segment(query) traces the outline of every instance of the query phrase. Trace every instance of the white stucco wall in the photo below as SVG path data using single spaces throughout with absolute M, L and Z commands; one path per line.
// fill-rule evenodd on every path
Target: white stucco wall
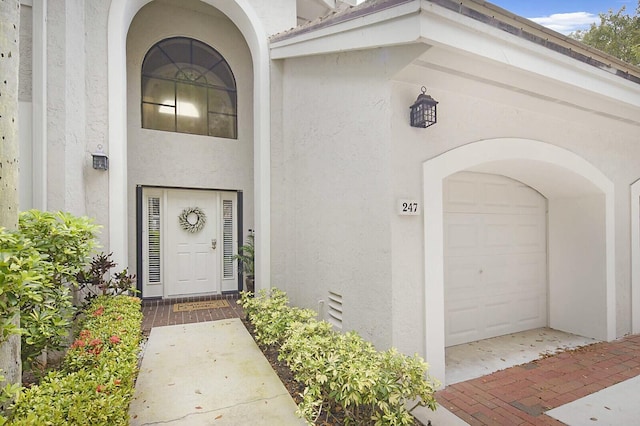
M 128 181 L 129 228 L 131 236 L 135 230 L 135 185 L 147 185 L 173 187 L 241 190 L 244 194 L 244 229 L 253 228 L 253 79 L 251 58 L 247 45 L 237 28 L 225 17 L 212 8 L 211 15 L 193 12 L 187 9 L 153 2 L 143 8 L 135 17 L 129 30 L 127 50 L 128 68 Z M 144 55 L 157 42 L 170 36 L 187 36 L 203 41 L 218 51 L 228 62 L 234 74 L 238 91 L 238 140 L 143 129 L 141 125 L 140 104 L 140 72 Z M 129 238 L 129 265 L 135 265 L 135 238 Z
M 19 46 L 20 50 L 19 63 L 18 93 L 19 107 L 19 157 L 20 170 L 19 177 L 19 209 L 22 211 L 33 208 L 33 170 L 32 147 L 33 143 L 32 126 L 32 110 L 33 106 L 32 99 L 33 45 L 33 20 L 32 7 L 21 3 L 20 10 L 20 31 Z
M 48 209 L 53 210 L 65 210 L 77 215 L 84 215 L 86 211 L 84 176 L 87 169 L 91 167 L 86 147 L 86 125 L 87 121 L 86 104 L 86 46 L 85 37 L 84 2 L 72 1 L 61 1 L 48 4 L 47 72 L 48 124 Z
M 427 323 L 442 313 L 429 307 L 425 312 L 425 300 L 444 296 L 425 290 L 425 246 L 431 241 L 424 228 L 424 217 L 399 216 L 394 212 L 397 199 L 423 199 L 423 164 L 455 148 L 485 140 L 528 140 L 520 157 L 516 148 L 508 160 L 498 164 L 467 161 L 470 170 L 507 175 L 530 185 L 550 199 L 550 208 L 555 214 L 550 232 L 554 232 L 579 211 L 584 221 L 573 223 L 573 230 L 582 229 L 581 239 L 570 241 L 573 247 L 581 246 L 582 252 L 568 251 L 557 255 L 565 247 L 554 238 L 555 262 L 549 271 L 560 281 L 569 273 L 573 280 L 564 286 L 554 281 L 556 304 L 570 299 L 578 287 L 591 289 L 593 293 L 571 299 L 578 310 L 592 309 L 592 317 L 582 312 L 583 327 L 567 320 L 551 307 L 551 324 L 595 337 L 610 339 L 630 332 L 629 200 L 628 185 L 640 176 L 639 149 L 636 142 L 639 124 L 628 119 L 638 115 L 636 107 L 582 89 L 577 91 L 557 82 L 452 51 L 423 45 L 423 51 L 413 50 L 418 61 L 392 76 L 379 70 L 377 59 L 393 68 L 394 48 L 283 60 L 282 71 L 281 118 L 284 143 L 274 142 L 274 185 L 274 233 L 284 240 L 272 242 L 274 277 L 282 277 L 294 303 L 314 307 L 335 280 L 363 299 L 346 307 L 345 323 L 382 344 L 390 343 L 405 352 L 425 354 Z M 366 261 L 351 258 L 349 240 L 363 236 L 345 233 L 345 250 L 323 238 L 338 205 L 349 205 L 343 194 L 337 193 L 330 199 L 329 192 L 350 192 L 353 188 L 339 179 L 353 180 L 350 169 L 340 162 L 345 155 L 351 156 L 351 165 L 371 183 L 358 189 L 359 200 L 367 200 L 366 209 L 349 208 L 346 220 L 377 234 L 378 240 L 362 245 L 358 253 L 367 252 Z M 438 124 L 427 129 L 410 128 L 407 113 L 423 84 L 438 103 Z M 549 151 L 552 157 L 529 161 L 536 154 L 536 145 L 557 147 L 557 152 Z M 590 259 L 592 271 L 571 274 L 583 258 Z M 437 372 L 444 374 L 444 339 L 438 349 Z M 351 154 L 360 144 L 368 144 L 367 158 Z M 358 127 L 360 114 L 370 116 L 368 129 Z M 303 106 L 313 110 L 313 120 L 304 120 Z M 377 280 L 357 281 L 373 272 Z M 370 315 L 372 308 L 386 312 L 382 315 Z M 295 99 L 294 92 L 304 93 L 304 99 Z M 378 296 L 375 300 L 365 297 L 372 291 Z M 630 83 L 621 81 L 631 90 L 639 90 Z M 443 196 L 439 186 L 432 197 Z M 382 112 L 368 105 L 384 105 Z
M 380 346 L 388 346 L 391 342 L 391 281 L 389 207 L 390 188 L 389 184 L 390 126 L 385 117 L 389 115 L 388 86 L 380 78 L 392 65 L 393 59 L 383 49 L 359 54 L 333 55 L 288 61 L 282 64 L 282 97 L 278 96 L 279 88 L 271 84 L 275 99 L 282 102 L 281 115 L 277 104 L 272 109 L 282 120 L 282 124 L 275 123 L 272 144 L 272 268 L 274 272 L 272 286 L 285 289 L 293 304 L 318 309 L 320 300 L 326 301 L 329 290 L 343 295 L 343 330 L 356 330 Z M 282 128 L 281 140 L 277 140 L 278 127 Z
M 630 331 L 629 249 L 629 234 L 628 197 L 619 197 L 620 192 L 628 192 L 628 183 L 640 170 L 633 158 L 640 153 L 634 142 L 637 127 L 568 106 L 547 103 L 529 96 L 492 86 L 488 81 L 476 81 L 477 76 L 492 75 L 492 71 L 479 64 L 467 65 L 474 70 L 473 75 L 457 75 L 435 67 L 405 70 L 398 78 L 414 81 L 413 85 L 402 82 L 395 83 L 393 96 L 394 162 L 393 175 L 396 198 L 415 198 L 421 191 L 420 167 L 413 166 L 413 159 L 434 157 L 453 148 L 476 141 L 500 137 L 524 137 L 558 146 L 578 155 L 601 171 L 614 185 L 610 202 L 616 207 L 609 212 L 610 223 L 615 224 L 611 231 L 616 264 L 606 265 L 603 258 L 604 208 L 602 202 L 594 212 L 588 212 L 589 225 L 593 230 L 582 236 L 591 242 L 583 256 L 593 259 L 600 256 L 591 266 L 598 272 L 581 284 L 596 290 L 597 295 L 572 297 L 588 306 L 599 305 L 592 316 L 581 315 L 584 326 L 570 330 L 601 338 L 622 335 Z M 421 223 L 410 224 L 412 218 L 398 217 L 393 220 L 393 234 L 398 236 L 394 246 L 394 290 L 398 281 L 405 290 L 397 293 L 398 306 L 394 313 L 394 344 L 409 352 L 420 350 L 420 344 L 407 330 L 422 320 L 419 310 L 406 309 L 407 305 L 417 307 L 417 301 L 409 296 L 422 291 L 423 272 L 415 267 L 421 260 L 422 241 L 412 236 L 421 231 Z M 417 94 L 420 85 L 428 83 L 429 93 L 440 102 L 438 124 L 426 130 L 410 128 L 407 124 L 406 110 Z M 550 209 L 567 218 L 580 210 L 580 203 L 573 192 L 582 185 L 560 175 L 555 183 L 537 189 L 543 193 L 554 186 L 561 192 L 552 195 L 560 200 L 550 202 Z M 518 174 L 525 183 L 536 182 L 536 164 L 522 164 L 501 170 L 506 175 Z M 603 283 L 603 269 L 608 266 L 613 277 L 616 299 L 610 305 L 612 313 L 602 312 L 607 305 Z M 579 255 L 574 252 L 564 252 L 565 258 L 555 258 L 567 274 Z M 607 315 L 611 315 L 616 328 L 611 334 L 606 328 Z M 557 312 L 552 312 L 552 325 L 556 324 Z M 492 172 L 490 165 L 479 171 Z M 532 83 L 521 76 L 522 84 Z M 561 300 L 561 294 L 555 294 L 557 301 Z M 585 275 L 581 271 L 576 277 Z
M 578 155 L 601 171 L 615 186 L 615 197 L 611 200 L 615 204 L 614 223 L 616 264 L 611 266 L 615 277 L 616 306 L 615 311 L 616 335 L 620 336 L 630 331 L 629 228 L 628 186 L 640 172 L 640 167 L 634 159 L 640 152 L 634 140 L 639 127 L 573 107 L 550 102 L 490 84 L 490 75 L 499 75 L 489 64 L 475 63 L 466 67 L 475 70 L 471 75 L 461 71 L 451 72 L 434 65 L 406 69 L 398 78 L 416 82 L 412 85 L 399 81 L 394 88 L 394 134 L 397 138 L 394 144 L 394 191 L 400 196 L 407 197 L 419 191 L 419 172 L 408 165 L 411 158 L 429 158 L 463 144 L 496 137 L 524 137 L 556 145 Z M 418 93 L 419 85 L 428 83 L 429 93 L 440 102 L 438 124 L 426 130 L 410 128 L 407 124 L 406 109 Z M 564 90 L 556 89 L 568 103 L 599 105 L 598 97 L 583 98 L 583 94 L 577 92 L 572 100 Z M 521 75 L 519 79 L 525 88 L 532 84 L 538 85 L 540 92 L 553 91 L 555 84 L 548 82 L 548 88 L 534 78 Z M 602 111 L 620 112 L 621 107 L 610 100 L 602 100 Z M 406 218 L 397 218 L 394 222 L 394 229 L 406 230 Z M 568 193 L 562 195 L 569 197 L 573 188 L 569 181 L 561 180 L 556 187 L 565 187 Z M 395 268 L 404 276 L 410 273 L 405 267 Z M 624 114 L 633 116 L 633 108 L 627 107 Z M 417 282 L 421 273 L 416 269 L 413 275 Z M 514 72 L 510 78 L 517 82 L 518 74 Z M 417 241 L 411 248 L 417 250 L 419 246 Z M 424 57 L 432 53 L 437 57 L 439 53 L 430 51 Z M 409 262 L 401 256 L 403 265 Z M 410 337 L 403 339 L 409 345 Z M 407 324 L 414 322 L 407 318 Z M 477 81 L 487 77 L 487 81 Z M 400 331 L 393 336 L 402 335 Z
M 272 149 L 273 158 L 272 231 L 273 277 L 281 281 L 296 303 L 316 308 L 329 289 L 344 293 L 346 328 L 358 329 L 381 345 L 393 344 L 410 353 L 424 351 L 424 252 L 423 221 L 415 217 L 398 217 L 393 206 L 396 199 L 422 197 L 422 163 L 454 148 L 482 140 L 515 137 L 552 144 L 576 154 L 602 172 L 614 185 L 612 232 L 616 264 L 611 265 L 615 282 L 615 336 L 631 331 L 629 185 L 640 177 L 637 108 L 601 95 L 608 83 L 631 97 L 639 93 L 636 87 L 609 74 L 599 82 L 597 95 L 589 87 L 575 88 L 535 76 L 535 65 L 525 73 L 451 50 L 433 47 L 415 65 L 396 72 L 427 47 L 417 45 L 282 61 L 272 68 L 273 80 Z M 90 153 L 101 143 L 108 154 L 107 20 L 110 2 L 68 0 L 48 3 L 47 54 L 48 164 L 49 208 L 88 214 L 104 225 L 103 244 L 108 249 L 108 173 L 92 170 Z M 190 16 L 183 9 L 159 21 L 150 20 L 136 34 L 137 54 L 129 57 L 129 103 L 130 121 L 128 198 L 130 266 L 133 253 L 133 187 L 138 184 L 247 189 L 245 193 L 245 225 L 251 225 L 252 160 L 253 124 L 240 129 L 241 140 L 211 144 L 204 138 L 139 129 L 139 67 L 145 50 L 164 36 L 187 35 L 212 38 L 210 44 L 224 54 L 248 93 L 253 90 L 252 59 L 237 29 L 226 18 L 219 21 L 224 34 L 218 34 L 205 15 Z M 426 130 L 408 127 L 408 106 L 414 101 L 422 84 L 440 102 L 438 124 Z M 290 10 L 283 14 L 257 0 L 245 0 L 263 20 L 266 34 L 289 28 Z M 239 93 L 240 115 L 253 120 L 253 94 Z M 192 172 L 210 168 L 212 158 L 225 158 L 232 153 L 243 161 L 203 173 Z M 165 143 L 178 162 L 156 156 L 157 143 Z M 205 155 L 190 158 L 181 136 Z M 567 217 L 581 205 L 578 201 L 562 212 Z M 606 214 L 594 208 L 592 222 Z M 244 171 L 225 181 L 231 169 Z M 291 5 L 294 0 L 278 0 L 280 5 Z M 560 186 L 570 192 L 571 186 L 564 180 Z M 598 257 L 596 248 L 585 256 Z M 596 232 L 592 241 L 602 239 Z
M 23 210 L 34 208 L 46 210 L 47 188 L 47 169 L 46 156 L 47 146 L 46 135 L 47 125 L 46 112 L 48 107 L 46 99 L 47 83 L 46 60 L 47 29 L 46 20 L 46 1 L 21 0 L 20 5 L 20 35 L 19 88 L 19 105 L 20 172 L 18 189 L 20 201 L 19 208 Z
M 104 250 L 109 250 L 109 201 L 108 197 L 109 185 L 109 172 L 92 169 L 92 158 L 90 154 L 98 150 L 98 145 L 102 145 L 105 153 L 110 154 L 108 136 L 108 96 L 107 73 L 108 66 L 107 51 L 107 35 L 106 31 L 110 1 L 91 1 L 84 4 L 84 15 L 86 23 L 85 41 L 86 49 L 85 55 L 86 65 L 85 101 L 86 115 L 85 148 L 84 156 L 86 164 L 83 175 L 86 188 L 86 214 L 94 218 L 102 227 L 100 237 Z M 128 265 L 120 264 L 117 268 L 123 268 Z
M 33 194 L 33 163 L 32 156 L 33 152 L 32 145 L 32 126 L 33 122 L 32 115 L 32 102 L 19 102 L 19 158 L 20 169 L 19 178 L 19 189 L 18 193 L 19 199 L 19 207 L 20 211 L 28 210 L 34 207 L 32 198 Z
M 549 201 L 548 230 L 549 238 L 549 326 L 556 329 L 607 341 L 607 321 L 606 304 L 601 303 L 607 298 L 605 283 L 606 279 L 605 256 L 605 211 L 602 195 L 592 195 L 572 198 L 554 199 Z
M 390 101 L 389 77 L 403 67 L 417 54 L 424 51 L 424 46 L 407 46 L 396 49 L 379 48 L 368 51 L 310 57 L 275 62 L 272 68 L 272 244 L 272 286 L 285 289 L 293 304 L 320 310 L 323 317 L 329 290 L 343 295 L 343 330 L 356 330 L 382 348 L 392 345 L 393 309 L 395 295 L 392 286 L 391 252 L 393 235 L 390 226 L 391 216 L 396 213 L 391 198 L 392 137 L 389 117 L 392 113 Z
M 18 99 L 22 102 L 30 102 L 32 99 L 32 74 L 33 68 L 32 64 L 33 58 L 33 16 L 32 7 L 27 5 L 21 4 L 20 9 L 19 47 L 20 49 L 19 62 Z
M 296 6 L 296 0 L 272 0 L 268 1 L 260 0 L 246 0 L 255 11 L 256 15 L 264 24 L 264 29 L 267 35 L 272 35 L 295 27 L 297 23 Z
M 124 216 L 117 205 L 125 206 L 123 191 L 126 185 L 126 168 L 118 169 L 127 163 L 121 150 L 128 145 L 120 136 L 125 134 L 124 117 L 126 110 L 123 100 L 122 92 L 114 84 L 127 85 L 124 81 L 124 42 L 131 17 L 147 0 L 121 2 L 64 0 L 58 2 L 36 1 L 31 9 L 25 5 L 23 14 L 33 8 L 33 51 L 26 50 L 22 61 L 28 63 L 33 52 L 33 115 L 34 160 L 37 164 L 33 168 L 33 207 L 64 210 L 91 216 L 103 227 L 100 238 L 104 251 L 114 251 L 114 257 L 122 267 L 127 266 L 126 245 L 133 240 L 135 229 L 126 229 Z M 290 28 L 295 22 L 295 0 L 278 0 L 276 7 L 258 0 L 238 0 L 237 4 L 219 2 L 243 27 L 243 32 L 251 36 L 252 55 L 261 60 L 260 76 L 251 75 L 244 87 L 251 92 L 255 81 L 267 81 L 266 48 L 266 35 Z M 263 146 L 268 129 L 267 113 L 259 125 L 252 121 L 241 132 L 241 136 Z M 241 96 L 240 113 L 252 120 L 255 113 L 253 99 L 268 99 L 268 86 L 264 83 L 257 94 L 252 93 L 246 99 Z M 91 155 L 100 143 L 111 160 L 111 170 L 107 172 L 92 170 Z M 242 67 L 246 68 L 247 44 L 242 41 L 231 48 L 231 57 L 244 55 Z M 250 218 L 244 222 L 251 227 L 253 196 L 250 188 L 245 195 L 245 211 Z M 176 2 L 176 4 L 207 8 L 206 2 Z M 239 33 L 233 27 L 224 38 L 228 41 Z M 20 90 L 23 98 L 29 97 L 29 88 L 25 86 Z M 28 24 L 24 24 L 23 38 L 29 38 Z M 27 69 L 23 67 L 23 82 L 27 81 Z M 264 170 L 264 158 L 260 158 L 260 170 Z M 261 109 L 268 112 L 268 102 L 261 102 L 267 106 Z M 263 229 L 268 240 L 269 229 Z M 259 126 L 255 136 L 250 133 Z M 233 186 L 242 190 L 243 184 Z M 268 197 L 268 183 L 264 194 Z M 249 56 L 249 69 L 253 67 Z M 227 30 L 228 22 L 221 27 Z M 133 111 L 139 112 L 139 104 Z M 268 211 L 265 216 L 268 223 Z
M 109 2 L 86 2 L 69 0 L 58 2 L 38 2 L 32 7 L 24 7 L 25 11 L 33 12 L 28 21 L 33 21 L 33 33 L 24 35 L 31 43 L 22 62 L 32 67 L 21 74 L 25 80 L 21 93 L 34 99 L 32 111 L 25 110 L 23 116 L 30 121 L 30 142 L 32 166 L 30 181 L 32 186 L 24 205 L 51 210 L 62 210 L 91 217 L 103 227 L 99 237 L 104 250 L 108 250 L 108 173 L 92 170 L 92 154 L 100 143 L 108 153 L 107 132 L 106 26 Z

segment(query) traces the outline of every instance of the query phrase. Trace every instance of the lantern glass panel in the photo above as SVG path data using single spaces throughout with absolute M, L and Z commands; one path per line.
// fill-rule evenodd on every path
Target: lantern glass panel
M 418 97 L 415 102 L 410 108 L 410 126 L 415 127 L 426 128 L 436 123 L 437 119 L 437 114 L 436 107 L 438 103 L 431 96 L 427 95 L 425 87 L 422 87 L 422 92 Z
M 93 155 L 93 168 L 97 170 L 108 170 L 108 157 L 105 155 Z

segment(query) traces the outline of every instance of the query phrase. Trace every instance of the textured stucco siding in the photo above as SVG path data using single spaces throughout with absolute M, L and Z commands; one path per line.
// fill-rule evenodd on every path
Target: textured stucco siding
M 244 39 L 233 23 L 212 9 L 212 14 L 196 13 L 186 9 L 153 2 L 141 9 L 134 19 L 129 31 L 127 48 L 128 68 L 128 195 L 130 236 L 136 228 L 135 219 L 135 185 L 195 188 L 242 190 L 244 194 L 244 228 L 252 228 L 253 218 L 253 78 L 251 57 Z M 238 91 L 238 140 L 143 129 L 141 125 L 140 102 L 141 79 L 140 72 L 144 54 L 157 42 L 170 36 L 187 36 L 203 41 L 221 53 L 229 64 L 234 74 Z M 129 264 L 135 264 L 135 238 L 129 238 Z
M 296 12 L 296 0 L 272 0 L 268 1 L 260 0 L 248 0 L 256 15 L 263 25 L 263 29 L 267 35 L 275 34 L 289 29 L 296 26 L 297 19 Z
M 407 49 L 376 49 L 369 51 L 310 57 L 277 63 L 272 71 L 273 115 L 275 122 L 272 133 L 272 248 L 273 286 L 285 288 L 294 304 L 320 310 L 324 318 L 329 291 L 343 295 L 343 330 L 356 330 L 381 348 L 392 344 L 392 306 L 393 292 L 391 270 L 391 172 L 390 93 L 388 76 L 406 63 Z
M 108 57 L 109 18 L 112 1 L 91 1 L 66 0 L 58 2 L 47 2 L 46 48 L 47 140 L 47 207 L 51 210 L 64 210 L 93 217 L 102 227 L 100 238 L 104 250 L 110 251 L 109 234 L 120 231 L 109 229 L 110 222 L 122 227 L 122 220 L 109 217 L 110 172 L 92 170 L 91 155 L 101 145 L 107 155 L 126 143 L 129 149 L 127 189 L 129 257 L 121 266 L 133 267 L 135 258 L 134 188 L 136 184 L 197 187 L 244 190 L 244 228 L 253 227 L 253 166 L 254 120 L 253 100 L 254 80 L 252 59 L 247 44 L 236 26 L 220 12 L 203 2 L 149 2 L 145 10 L 155 10 L 160 20 L 147 20 L 141 37 L 135 43 L 141 43 L 135 57 L 127 56 L 127 73 L 129 80 L 119 82 L 132 90 L 128 95 L 127 111 L 129 123 L 135 123 L 127 141 L 114 140 L 115 146 L 109 147 L 110 132 L 108 71 L 113 62 Z M 238 85 L 239 140 L 229 140 L 158 132 L 140 129 L 140 97 L 139 67 L 146 49 L 162 37 L 185 35 L 205 40 L 224 55 L 233 69 Z M 279 32 L 295 25 L 295 0 L 278 0 L 276 4 L 250 0 L 247 4 L 250 16 L 258 26 L 258 36 Z M 21 38 L 26 47 L 21 58 L 21 100 L 28 101 L 31 97 L 31 44 L 31 7 L 23 6 L 23 25 Z M 117 188 L 111 188 L 112 202 L 117 202 Z M 115 25 L 110 29 L 118 31 L 118 15 L 113 15 Z M 198 12 L 188 12 L 189 7 L 195 7 Z M 139 79 L 131 82 L 132 75 Z M 161 151 L 158 144 L 165 144 Z
M 381 347 L 393 345 L 408 353 L 425 351 L 425 258 L 424 217 L 396 215 L 395 204 L 399 198 L 422 199 L 423 163 L 453 149 L 479 141 L 506 138 L 520 138 L 554 145 L 577 155 L 603 173 L 614 185 L 615 333 L 619 337 L 631 331 L 631 226 L 629 186 L 640 177 L 639 108 L 606 96 L 606 86 L 631 96 L 639 91 L 632 83 L 580 63 L 566 66 L 567 58 L 552 58 L 526 51 L 514 59 L 529 58 L 526 72 L 502 62 L 445 46 L 409 45 L 281 60 L 271 63 L 271 231 L 272 285 L 287 290 L 294 304 L 322 310 L 330 290 L 343 295 L 344 330 L 355 329 Z M 254 64 L 247 44 L 235 24 L 218 13 L 189 12 L 189 3 L 151 2 L 138 13 L 128 33 L 127 62 L 128 118 L 127 182 L 129 266 L 135 265 L 135 185 L 243 190 L 245 228 L 252 227 L 254 188 Z M 109 247 L 109 173 L 91 169 L 91 155 L 100 143 L 109 155 L 108 18 L 111 1 L 64 0 L 47 3 L 47 97 L 48 209 L 89 215 L 104 227 L 100 238 L 106 251 Z M 140 68 L 145 52 L 161 38 L 181 35 L 197 38 L 217 49 L 228 61 L 238 82 L 238 141 L 142 129 L 140 115 Z M 247 0 L 267 36 L 295 25 L 295 0 Z M 423 84 L 438 102 L 438 124 L 425 130 L 408 126 L 408 110 Z M 20 99 L 29 102 L 31 95 L 30 7 L 22 7 Z M 547 65 L 566 72 L 555 81 L 542 76 Z M 577 75 L 598 84 L 597 88 L 575 85 L 570 77 Z M 485 44 L 492 54 L 508 43 L 500 38 Z M 578 205 L 567 193 L 549 206 Z M 601 245 L 587 251 L 588 258 L 602 258 Z M 600 223 L 605 211 L 593 212 L 593 221 Z M 595 197 L 582 205 L 603 207 Z M 601 267 L 588 278 L 595 282 L 603 271 Z M 580 265 L 579 253 L 571 260 Z
M 99 236 L 102 247 L 108 248 L 108 173 L 93 170 L 91 153 L 97 151 L 98 145 L 102 145 L 105 152 L 109 152 L 108 139 L 107 66 L 107 21 L 110 2 L 61 1 L 47 3 L 47 66 L 46 70 L 47 82 L 47 209 L 52 210 L 62 210 L 90 216 L 103 227 Z
M 574 89 L 513 71 L 510 75 L 524 90 L 533 87 L 541 94 L 555 93 L 577 106 L 563 105 L 493 85 L 480 78 L 490 78 L 501 72 L 484 63 L 467 61 L 468 74 L 457 75 L 435 67 L 409 67 L 398 75 L 392 86 L 392 196 L 399 198 L 421 198 L 423 162 L 457 147 L 477 141 L 498 138 L 523 138 L 553 144 L 578 155 L 597 168 L 613 182 L 615 187 L 615 249 L 616 335 L 621 336 L 630 332 L 630 246 L 629 185 L 640 176 L 639 149 L 637 142 L 638 126 L 583 110 L 585 106 L 593 105 L 605 112 L 633 114 L 633 109 L 619 104 L 614 101 L 586 95 L 583 90 Z M 407 352 L 421 351 L 424 346 L 424 314 L 422 310 L 424 273 L 423 265 L 424 248 L 422 219 L 394 216 L 392 220 L 394 304 L 394 344 Z M 424 83 L 430 93 L 438 102 L 438 124 L 425 130 L 410 128 L 406 112 Z M 594 244 L 600 244 L 600 228 L 594 231 Z M 588 248 L 591 256 L 600 251 L 601 247 Z
M 47 70 L 48 166 L 48 209 L 68 211 L 77 215 L 87 214 L 85 195 L 88 191 L 84 177 L 91 165 L 86 134 L 87 117 L 86 102 L 86 72 L 87 68 L 86 57 L 87 48 L 98 48 L 93 46 L 88 46 L 85 37 L 85 3 L 77 1 L 48 2 L 47 30 Z
M 103 151 L 109 155 L 108 121 L 107 30 L 110 1 L 87 1 L 84 7 L 84 13 L 86 24 L 85 43 L 87 47 L 85 55 L 86 66 L 85 101 L 86 114 L 85 147 L 84 157 L 86 162 L 84 178 L 86 189 L 86 214 L 93 218 L 103 226 L 100 236 L 103 247 L 108 248 L 109 225 L 108 206 L 109 177 L 107 172 L 92 169 L 92 158 L 90 154 L 98 150 L 98 145 L 102 145 Z M 118 265 L 122 269 L 128 265 Z
M 32 68 L 33 42 L 32 38 L 33 24 L 32 7 L 25 5 L 21 5 L 20 9 L 19 46 L 20 50 L 19 61 L 19 87 L 18 96 L 20 102 L 30 102 L 32 99 Z
M 614 184 L 615 226 L 615 334 L 619 337 L 631 331 L 630 246 L 629 185 L 640 176 L 638 125 L 633 123 L 634 107 L 589 92 L 588 88 L 572 87 L 540 77 L 432 48 L 425 53 L 415 46 L 326 55 L 279 61 L 272 67 L 273 125 L 272 136 L 273 285 L 286 288 L 295 304 L 319 309 L 329 290 L 344 294 L 344 328 L 355 329 L 381 346 L 392 345 L 407 353 L 425 353 L 425 258 L 424 216 L 398 216 L 394 208 L 397 199 L 423 199 L 423 163 L 455 148 L 478 141 L 505 138 L 521 138 L 559 147 L 583 158 Z M 603 199 L 574 194 L 570 184 L 560 181 L 549 206 L 562 218 L 570 209 L 594 205 L 586 214 L 593 225 L 592 237 L 573 242 L 574 251 L 560 259 L 578 267 L 585 259 L 594 271 L 582 288 L 585 305 L 575 313 L 594 322 L 591 333 L 606 338 L 607 305 L 598 299 L 605 298 L 604 221 Z M 414 129 L 408 125 L 408 111 L 423 84 L 438 102 L 438 124 L 427 129 Z M 571 277 L 572 290 L 557 286 L 560 294 L 580 291 L 581 272 Z M 533 166 L 531 174 L 546 185 L 554 185 Z M 401 68 L 410 52 L 421 62 Z M 551 272 L 560 277 L 568 268 L 566 264 Z M 448 70 L 447 65 L 457 61 L 465 67 Z

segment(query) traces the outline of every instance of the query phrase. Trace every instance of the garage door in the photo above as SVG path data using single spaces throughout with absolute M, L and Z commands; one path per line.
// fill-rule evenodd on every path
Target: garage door
M 547 326 L 546 199 L 536 191 L 520 182 L 501 176 L 481 173 L 461 172 L 449 177 L 444 183 L 444 227 L 445 331 L 446 346 L 450 346 L 530 329 Z

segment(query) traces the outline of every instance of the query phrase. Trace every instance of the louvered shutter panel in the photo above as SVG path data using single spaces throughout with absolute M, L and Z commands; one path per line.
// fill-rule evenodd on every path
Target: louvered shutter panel
M 233 244 L 233 204 L 232 200 L 223 200 L 223 279 L 230 279 L 234 278 L 234 262 L 233 255 L 234 257 Z
M 149 197 L 148 202 L 148 283 L 158 283 L 161 281 L 160 270 L 161 266 L 160 261 L 161 256 L 160 249 L 160 198 L 156 197 Z

